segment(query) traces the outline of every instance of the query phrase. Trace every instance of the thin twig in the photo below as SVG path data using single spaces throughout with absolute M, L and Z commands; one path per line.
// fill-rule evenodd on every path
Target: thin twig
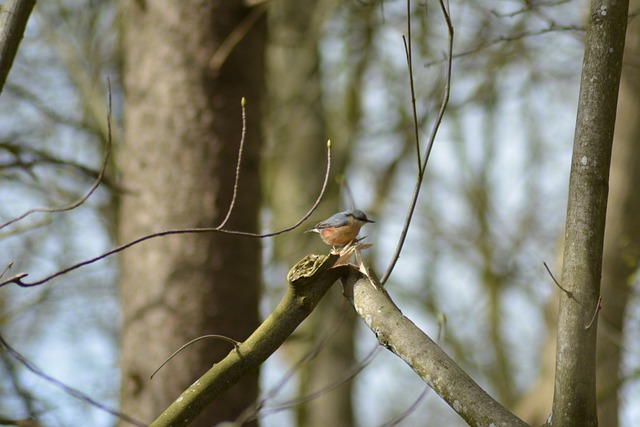
M 416 399 L 410 406 L 395 417 L 391 420 L 384 423 L 379 426 L 382 427 L 391 427 L 395 426 L 399 424 L 403 421 L 417 409 L 419 405 L 429 393 L 432 388 L 427 384 Z
M 448 8 L 448 3 L 444 4 L 446 0 L 440 0 L 439 2 L 448 30 L 448 47 L 446 56 L 447 60 L 445 84 L 443 97 L 439 111 L 432 128 L 422 161 L 416 178 L 416 182 L 410 204 L 401 234 L 395 251 L 388 267 L 380 281 L 381 285 L 384 285 L 390 276 L 400 256 L 412 219 L 417 203 L 422 184 L 425 171 L 439 127 L 443 119 L 450 97 L 450 86 L 452 70 L 452 63 L 454 31 Z M 414 112 L 414 127 L 418 127 L 418 120 Z M 408 61 L 409 68 L 411 68 L 411 61 Z M 407 56 L 411 56 L 410 48 Z M 407 39 L 411 39 L 410 33 Z
M 0 232 L 0 240 L 11 236 L 11 237 L 19 235 L 25 233 L 33 231 L 39 228 L 48 226 L 53 222 L 51 218 L 44 217 L 44 218 L 38 221 L 35 221 L 28 224 L 26 223 L 19 226 L 14 227 L 5 232 Z
M 328 343 L 331 338 L 337 333 L 344 321 L 347 311 L 342 309 L 342 315 L 334 322 L 334 326 L 329 331 L 324 331 L 320 337 L 314 345 L 284 373 L 280 380 L 275 383 L 270 389 L 265 391 L 255 405 L 251 405 L 238 416 L 235 421 L 235 425 L 243 425 L 251 420 L 258 419 L 267 404 L 268 400 L 273 399 L 285 386 L 299 369 L 307 363 L 315 358 Z
M 0 271 L 0 278 L 13 266 L 14 262 L 12 261 L 10 261 L 2 271 L 1 273 Z
M 534 36 L 543 35 L 552 32 L 584 32 L 585 28 L 582 26 L 569 25 L 565 26 L 559 26 L 552 22 L 549 26 L 541 29 L 526 31 L 516 34 L 498 37 L 481 44 L 469 50 L 453 54 L 451 59 L 457 59 L 477 53 L 484 49 L 503 43 L 522 39 Z M 427 68 L 440 63 L 443 60 L 437 60 L 423 64 Z
M 168 357 L 150 376 L 150 380 L 175 356 L 187 347 L 199 341 L 204 339 L 213 338 L 223 340 L 232 343 L 236 349 L 240 343 L 237 341 L 225 336 L 221 335 L 213 334 L 201 336 L 190 341 L 183 345 Z
M 446 335 L 447 325 L 447 319 L 445 314 L 441 312 L 438 316 L 437 321 L 438 319 L 438 324 L 437 343 L 442 346 L 443 343 Z
M 0 345 L 19 362 L 27 369 L 34 374 L 60 389 L 66 393 L 99 409 L 109 413 L 127 422 L 140 427 L 146 426 L 147 425 L 133 418 L 107 406 L 96 400 L 84 393 L 67 385 L 45 373 L 26 359 L 22 354 L 17 351 L 6 342 L 4 338 L 0 334 Z
M 602 298 L 601 295 L 598 299 L 595 311 L 594 310 L 593 316 L 591 320 L 587 326 L 586 325 L 585 330 L 588 330 L 593 324 L 598 314 L 601 309 L 601 302 Z
M 14 169 L 18 169 L 27 173 L 36 180 L 37 178 L 32 169 L 38 166 L 49 166 L 63 168 L 78 172 L 83 175 L 89 176 L 94 181 L 101 171 L 97 169 L 92 169 L 81 163 L 68 159 L 56 157 L 42 149 L 38 149 L 21 144 L 4 141 L 0 143 L 0 148 L 11 154 L 13 160 L 0 162 L 0 173 Z M 103 176 L 102 180 L 102 184 L 116 191 L 125 192 L 125 189 L 107 176 Z M 9 136 L 8 140 L 15 139 L 15 136 Z
M 267 10 L 266 4 L 259 4 L 251 8 L 251 12 L 245 17 L 241 23 L 234 28 L 234 29 L 219 46 L 209 61 L 209 68 L 218 73 L 230 55 L 237 46 L 251 30 L 258 20 Z
M 413 75 L 412 54 L 411 19 L 410 20 L 411 15 L 410 0 L 407 0 L 407 37 L 402 37 L 404 45 L 409 76 L 409 83 L 411 95 L 412 112 L 414 120 L 415 143 L 418 169 L 419 173 L 421 173 L 422 169 L 419 134 L 419 128 L 416 122 L 417 120 L 417 113 L 415 93 L 415 88 Z
M 368 355 L 362 360 L 351 366 L 345 374 L 340 376 L 338 380 L 304 396 L 286 401 L 276 406 L 264 408 L 260 411 L 261 416 L 275 413 L 314 400 L 323 395 L 337 388 L 357 375 L 369 365 L 377 354 L 382 350 L 382 346 L 376 345 Z
M 248 232 L 231 230 L 221 230 L 217 228 L 192 228 L 162 231 L 144 236 L 110 250 L 90 259 L 78 263 L 50 275 L 41 280 L 30 283 L 23 282 L 22 279 L 28 275 L 27 273 L 21 273 L 6 280 L 0 283 L 0 287 L 13 283 L 22 287 L 31 287 L 41 285 L 57 277 L 61 276 L 84 266 L 91 264 L 143 242 L 154 238 L 172 235 L 204 233 L 218 233 L 255 238 L 267 238 L 282 234 L 293 230 L 298 227 L 311 216 L 318 206 L 326 190 L 330 173 L 331 163 L 331 141 L 327 142 L 327 166 L 324 181 L 318 197 L 313 205 L 307 213 L 297 222 L 293 225 L 275 232 L 260 234 Z
M 232 199 L 226 216 L 220 225 L 215 228 L 221 229 L 225 226 L 227 222 L 230 217 L 236 201 L 238 185 L 239 180 L 242 155 L 244 149 L 244 145 L 246 133 L 246 113 L 245 109 L 246 103 L 244 96 L 241 100 L 242 120 L 242 127 L 240 144 L 238 152 L 238 156 L 236 168 Z
M 111 93 L 111 84 L 108 78 L 108 111 L 107 115 L 108 133 L 108 137 L 102 164 L 99 174 L 91 187 L 85 194 L 75 201 L 68 205 L 56 208 L 48 207 L 33 208 L 20 215 L 1 224 L 0 225 L 0 229 L 4 228 L 12 224 L 21 220 L 34 213 L 57 213 L 69 211 L 78 207 L 84 203 L 94 192 L 98 187 L 102 181 L 107 167 L 111 149 L 112 142 L 111 127 L 112 104 Z
M 548 273 L 558 288 L 568 295 L 568 297 L 572 298 L 573 296 L 572 292 L 569 291 L 560 285 L 560 283 L 556 279 L 550 269 L 546 262 L 543 262 L 544 266 L 546 269 Z
M 341 178 L 338 183 L 344 188 L 344 192 L 346 193 L 346 197 L 348 202 L 349 209 L 356 209 L 355 202 L 355 200 L 353 196 L 353 193 L 347 181 L 344 177 L 345 176 L 341 176 Z
M 422 166 L 421 175 L 424 176 L 428 160 L 430 156 L 435 140 L 438 131 L 444 117 L 445 112 L 449 102 L 452 70 L 453 52 L 454 30 L 449 11 L 448 0 L 438 0 L 447 26 L 448 32 L 448 45 L 446 57 L 447 58 L 446 67 L 446 74 L 443 98 L 439 111 L 430 133 Z
M 520 14 L 526 13 L 534 11 L 534 6 L 536 9 L 540 9 L 544 7 L 549 7 L 558 6 L 567 3 L 572 0 L 554 0 L 546 1 L 542 0 L 544 1 L 539 1 L 534 4 L 534 3 L 527 2 L 525 7 L 508 13 L 501 13 L 495 10 L 491 10 L 491 14 L 499 18 L 505 17 L 507 18 L 511 18 Z
M 25 384 L 22 367 L 19 363 L 12 360 L 11 355 L 7 352 L 1 351 L 0 358 L 2 361 L 3 369 L 6 373 L 6 377 L 10 381 L 15 397 L 19 398 L 30 421 L 37 423 L 38 418 L 42 412 L 37 398 L 34 394 L 32 388 Z M 7 312 L 2 315 L 8 319 L 13 318 Z M 30 427 L 40 427 L 38 423 Z M 0 425 L 4 425 L 1 420 Z M 26 423 L 24 427 L 29 427 Z M 14 424 L 7 423 L 9 426 Z

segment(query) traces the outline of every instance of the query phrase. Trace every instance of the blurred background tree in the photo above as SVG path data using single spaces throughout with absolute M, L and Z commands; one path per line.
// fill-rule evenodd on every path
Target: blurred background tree
M 116 230 L 142 209 L 146 228 L 118 234 L 124 240 L 168 228 L 215 225 L 229 198 L 240 131 L 240 96 L 248 97 L 248 120 L 263 120 L 264 144 L 248 140 L 247 150 L 260 150 L 261 228 L 271 230 L 290 224 L 308 209 L 321 184 L 326 139 L 332 139 L 335 181 L 308 226 L 354 204 L 378 222 L 364 231 L 375 244 L 368 254 L 376 272 L 385 270 L 407 208 L 415 173 L 415 145 L 406 62 L 401 36 L 407 32 L 405 2 L 343 2 L 320 0 L 298 4 L 290 0 L 249 1 L 241 15 L 206 14 L 194 19 L 185 5 L 159 6 L 150 2 L 57 2 L 37 3 L 0 102 L 0 215 L 6 220 L 35 205 L 61 205 L 83 193 L 96 175 L 106 138 L 106 75 L 113 81 L 115 150 L 121 160 L 110 164 L 105 185 L 79 209 L 63 214 L 34 216 L 2 232 L 2 265 L 14 259 L 13 272 L 26 271 L 36 278 L 114 246 Z M 452 100 L 433 152 L 418 209 L 405 250 L 386 287 L 406 314 L 433 336 L 440 319 L 446 317 L 446 332 L 440 343 L 490 393 L 534 424 L 544 422 L 551 409 L 557 289 L 541 263 L 545 260 L 557 276 L 582 52 L 584 2 L 550 1 L 480 2 L 451 2 L 456 36 Z M 127 339 L 120 354 L 121 319 L 116 284 L 152 247 L 180 255 L 170 281 L 183 281 L 187 272 L 200 285 L 211 277 L 212 257 L 247 241 L 232 239 L 204 244 L 202 236 L 171 236 L 124 254 L 121 266 L 111 258 L 37 289 L 2 288 L 2 334 L 46 371 L 111 406 L 118 407 L 118 382 L 132 379 L 118 372 L 118 358 L 137 353 L 144 363 L 139 375 L 138 392 L 147 395 L 183 370 L 187 384 L 198 376 L 192 358 L 211 364 L 229 348 L 216 340 L 185 351 L 150 383 L 146 377 L 166 355 L 199 333 L 222 333 L 223 320 L 205 321 L 195 329 L 182 301 L 140 331 L 148 338 Z M 602 426 L 633 425 L 640 417 L 630 402 L 638 397 L 637 295 L 638 213 L 636 125 L 637 91 L 637 19 L 630 20 L 611 177 L 598 349 L 600 420 Z M 358 323 L 337 289 L 261 372 L 262 391 L 271 390 L 290 365 L 315 348 L 319 351 L 266 405 L 272 406 L 340 382 L 376 343 Z M 262 413 L 262 425 L 378 425 L 401 415 L 420 395 L 425 385 L 396 358 L 381 351 L 358 376 L 302 405 Z M 112 425 L 115 419 L 94 407 L 72 399 L 27 373 L 4 353 L 0 415 L 13 419 L 33 417 L 44 425 Z M 429 132 L 443 89 L 443 55 L 446 33 L 435 3 L 416 2 L 411 8 L 418 121 L 422 137 Z M 294 232 L 263 242 L 263 316 L 281 296 L 286 270 L 306 253 L 327 251 L 316 236 Z M 190 97 L 176 66 L 192 67 L 202 84 L 216 82 L 207 61 L 234 30 L 243 37 L 231 52 L 242 63 L 234 74 L 245 78 L 220 98 L 204 89 Z M 409 415 L 404 425 L 464 425 L 432 392 Z M 228 123 L 218 167 L 205 148 L 189 153 L 201 123 Z M 163 195 L 167 185 L 185 178 L 190 155 L 223 174 L 216 188 L 203 188 L 202 179 Z M 164 151 L 170 159 L 157 180 L 135 175 L 125 164 L 138 156 L 155 162 Z M 152 78 L 128 67 L 155 54 L 176 60 Z M 153 40 L 142 37 L 144 17 L 161 12 L 173 26 Z M 251 64 L 261 53 L 241 48 L 265 20 L 265 71 Z M 259 203 L 260 189 L 249 190 L 258 158 L 246 161 L 238 192 Z M 228 17 L 217 36 L 198 35 L 195 22 Z M 147 200 L 147 207 L 119 205 L 121 200 L 141 195 L 169 196 L 163 203 Z M 133 92 L 147 112 L 138 120 L 127 104 Z M 186 263 L 180 245 L 204 258 L 199 266 Z M 142 104 L 165 84 L 172 88 L 153 106 Z M 149 285 L 157 293 L 164 289 L 157 280 L 137 278 L 133 286 Z M 262 101 L 248 94 L 263 78 L 266 90 Z M 242 303 L 228 304 L 240 315 L 257 310 Z M 231 270 L 247 267 L 239 257 L 223 262 Z M 172 292 L 139 302 L 158 304 Z M 249 127 L 248 138 L 261 138 L 259 127 Z M 170 318 L 194 327 L 172 329 Z M 183 289 L 187 301 L 200 291 Z M 149 264 L 170 270 L 167 260 Z M 120 408 L 134 416 L 131 401 Z M 205 41 L 211 44 L 199 54 L 196 47 Z M 252 228 L 243 222 L 232 228 Z

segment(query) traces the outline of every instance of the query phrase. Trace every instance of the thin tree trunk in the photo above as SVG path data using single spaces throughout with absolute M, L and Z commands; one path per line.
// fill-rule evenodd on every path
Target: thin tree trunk
M 556 371 L 552 423 L 558 426 L 597 426 L 595 358 L 596 350 L 597 315 L 599 300 L 605 220 L 611 152 L 628 9 L 628 1 L 594 0 L 591 6 L 590 21 L 588 25 L 570 177 L 563 264 L 562 285 L 568 291 L 561 295 L 560 304 L 556 364 Z
M 128 191 L 121 202 L 119 240 L 125 242 L 149 233 L 176 228 L 217 226 L 225 216 L 232 197 L 235 167 L 241 133 L 241 96 L 247 99 L 247 136 L 235 208 L 226 228 L 257 232 L 260 195 L 258 176 L 260 141 L 260 117 L 265 22 L 239 1 L 185 2 L 157 1 L 122 1 L 121 6 L 124 35 L 124 143 L 119 156 L 123 182 Z M 221 334 L 237 340 L 244 340 L 258 325 L 258 299 L 260 276 L 260 240 L 215 234 L 190 234 L 155 239 L 127 250 L 122 254 L 121 281 L 123 312 L 121 411 L 147 422 L 153 420 L 196 379 L 230 351 L 229 344 L 219 340 L 204 340 L 182 351 L 150 381 L 149 376 L 173 351 L 188 341 L 204 334 Z M 257 398 L 258 376 L 257 371 L 213 403 L 192 425 L 211 426 L 223 420 L 233 419 Z M 237 45 L 212 69 L 210 62 L 223 42 L 239 27 L 247 31 Z
M 635 62 L 640 54 L 640 22 L 631 19 L 627 32 L 625 48 L 625 60 L 622 73 L 611 167 L 611 187 L 608 206 L 604 248 L 602 289 L 602 307 L 598 332 L 597 355 L 597 376 L 599 419 L 601 427 L 617 427 L 619 407 L 618 391 L 622 379 L 620 375 L 624 323 L 626 307 L 631 295 L 632 285 L 631 281 L 637 269 L 640 256 L 640 194 L 637 187 L 640 180 L 640 145 L 640 123 L 637 119 L 640 115 L 640 72 Z M 640 6 L 640 1 L 632 0 L 632 10 Z

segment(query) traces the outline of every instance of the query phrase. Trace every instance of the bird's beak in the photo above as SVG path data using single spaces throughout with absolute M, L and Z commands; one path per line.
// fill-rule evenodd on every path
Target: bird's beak
M 370 223 L 375 223 L 375 222 L 374 220 L 366 219 L 365 222 Z

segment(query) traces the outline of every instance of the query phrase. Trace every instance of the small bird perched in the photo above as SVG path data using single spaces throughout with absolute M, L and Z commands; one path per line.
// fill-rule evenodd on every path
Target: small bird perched
M 305 232 L 315 232 L 319 233 L 321 238 L 327 245 L 340 246 L 346 245 L 356 238 L 362 226 L 366 223 L 374 223 L 375 221 L 368 219 L 364 212 L 357 209 L 353 210 L 337 213 Z

